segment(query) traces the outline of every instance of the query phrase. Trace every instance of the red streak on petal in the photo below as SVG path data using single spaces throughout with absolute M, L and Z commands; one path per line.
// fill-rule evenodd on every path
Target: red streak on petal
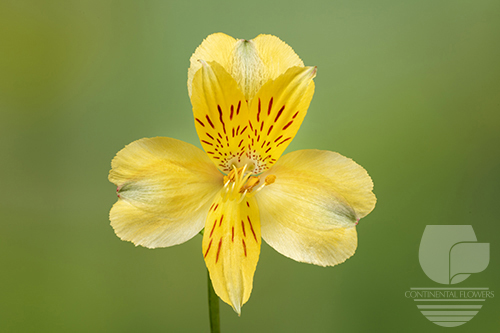
M 269 102 L 268 111 L 268 116 L 270 115 L 273 103 L 273 98 L 272 96 Z
M 246 237 L 246 234 L 244 222 L 243 220 L 241 221 L 242 229 L 244 237 Z
M 199 119 L 197 118 L 194 119 L 202 126 L 205 127 L 204 123 Z
M 271 132 L 273 128 L 273 125 L 271 125 L 268 131 L 267 135 L 269 135 Z
M 242 243 L 244 251 L 245 258 L 246 256 L 247 258 L 247 253 L 246 244 L 244 240 L 245 239 L 242 239 Z
M 207 255 L 211 247 L 211 246 L 213 239 L 211 239 L 206 251 L 204 255 L 204 257 L 205 259 Z
M 220 221 L 219 226 L 221 226 L 224 216 L 222 213 Z
M 284 126 L 282 130 L 286 130 L 293 122 L 293 120 L 291 121 Z
M 241 105 L 241 101 L 239 101 L 238 104 L 236 113 L 238 116 L 240 109 Z
M 283 112 L 285 107 L 285 105 L 283 105 L 283 107 L 279 110 L 277 115 L 274 121 L 275 122 L 277 122 L 278 118 L 279 119 Z
M 249 216 L 247 216 L 248 221 L 252 232 L 255 240 L 257 243 L 257 238 L 252 225 L 251 221 Z
M 287 141 L 291 139 L 291 137 L 287 138 L 281 142 L 277 144 L 277 146 L 275 147 L 277 147 Z
M 209 237 L 212 237 L 212 235 L 216 226 L 217 222 L 217 219 L 215 219 L 212 229 L 210 233 Z
M 261 106 L 261 101 L 259 97 L 258 104 L 258 109 L 257 118 L 257 122 L 260 122 L 260 118 Z
M 219 242 L 218 247 L 216 258 L 216 263 L 218 262 L 220 251 L 221 250 L 222 238 L 221 238 Z
M 214 126 L 209 116 L 207 115 L 206 114 L 206 118 L 212 128 L 214 129 Z
M 231 239 L 233 243 L 234 241 L 234 225 L 232 228 L 232 239 Z

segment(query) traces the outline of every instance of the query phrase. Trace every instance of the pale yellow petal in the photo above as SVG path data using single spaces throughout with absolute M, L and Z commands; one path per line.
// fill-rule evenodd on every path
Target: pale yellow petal
M 192 82 L 194 75 L 201 67 L 199 60 L 207 62 L 214 61 L 220 64 L 235 80 L 239 88 L 243 93 L 247 101 L 251 102 L 257 92 L 267 81 L 275 79 L 282 74 L 288 69 L 295 66 L 304 67 L 303 63 L 292 48 L 275 36 L 269 35 L 259 35 L 254 40 L 236 39 L 221 33 L 217 33 L 207 37 L 197 49 L 191 58 L 191 65 L 188 71 L 188 90 L 191 97 L 192 91 Z
M 203 63 L 203 67 L 194 75 L 193 86 L 192 103 L 196 129 L 202 145 L 208 155 L 220 170 L 227 173 L 231 170 L 231 165 L 241 160 L 247 146 L 248 136 L 250 132 L 248 118 L 248 107 L 243 95 L 237 86 L 235 81 L 222 66 L 215 62 Z
M 359 219 L 367 215 L 375 206 L 376 198 L 372 192 L 373 184 L 366 170 L 350 159 L 334 152 L 314 150 L 301 150 L 284 155 L 273 167 L 261 176 L 276 175 L 275 181 L 261 190 L 256 196 L 260 211 L 262 236 L 267 243 L 284 255 L 298 261 L 324 266 L 332 266 L 344 261 L 354 253 L 357 245 L 357 239 L 355 227 Z
M 253 278 L 260 252 L 261 239 L 259 213 L 255 198 L 245 198 L 241 201 L 228 199 L 221 195 L 217 195 L 210 209 L 206 223 L 203 240 L 203 254 L 216 293 L 223 301 L 232 306 L 235 311 L 240 315 L 242 306 L 249 299 L 253 284 Z
M 316 73 L 316 67 L 292 67 L 276 79 L 268 82 L 260 89 L 250 105 L 250 128 L 252 136 L 249 140 L 249 147 L 254 158 L 258 160 L 257 169 L 263 171 L 270 168 L 278 159 L 295 136 L 306 114 L 314 92 L 314 84 L 313 79 Z
M 190 144 L 170 138 L 158 137 L 137 140 L 124 148 L 113 159 L 109 179 L 113 183 L 118 186 L 117 191 L 119 199 L 110 212 L 111 223 L 117 235 L 123 240 L 131 241 L 135 244 L 151 248 L 171 246 L 185 242 L 197 234 L 204 226 L 208 210 L 216 194 L 222 186 L 222 176 L 202 150 Z
M 260 58 L 266 71 L 267 80 L 273 80 L 287 71 L 290 67 L 304 67 L 304 63 L 289 45 L 282 41 L 277 36 L 262 34 L 252 40 L 255 46 L 256 51 Z
M 188 88 L 189 96 L 192 96 L 192 82 L 195 74 L 202 66 L 200 60 L 207 62 L 211 62 L 214 61 L 220 64 L 227 72 L 231 73 L 235 46 L 237 40 L 234 38 L 223 33 L 215 33 L 210 35 L 209 35 L 195 51 L 190 59 L 190 66 L 188 70 Z

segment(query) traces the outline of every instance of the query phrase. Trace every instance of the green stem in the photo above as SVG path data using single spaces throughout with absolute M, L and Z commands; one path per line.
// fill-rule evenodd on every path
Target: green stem
M 219 304 L 219 299 L 215 292 L 211 281 L 210 276 L 207 269 L 208 285 L 208 296 L 209 310 L 210 324 L 210 328 L 212 333 L 220 333 L 220 327 Z

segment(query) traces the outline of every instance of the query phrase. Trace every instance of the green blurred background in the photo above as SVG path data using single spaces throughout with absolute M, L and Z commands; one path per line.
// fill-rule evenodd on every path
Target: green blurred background
M 205 268 L 201 252 L 201 236 L 173 248 L 149 250 L 118 240 L 109 224 L 108 211 L 116 200 L 115 187 L 106 180 L 112 158 L 124 145 L 143 137 L 168 136 L 198 145 L 186 85 L 189 56 L 208 34 L 221 31 L 238 38 L 252 38 L 261 33 L 275 34 L 292 46 L 307 65 L 317 65 L 316 93 L 302 128 L 287 151 L 309 148 L 339 151 L 365 167 L 373 178 L 378 202 L 375 210 L 358 224 L 359 246 L 356 255 L 340 266 L 325 268 L 294 262 L 264 244 L 254 281 L 253 293 L 239 318 L 228 305 L 221 304 L 222 332 L 440 332 L 446 330 L 429 322 L 403 294 L 408 288 L 437 286 L 420 269 L 417 250 L 426 224 L 472 224 L 479 241 L 492 243 L 490 266 L 482 273 L 470 276 L 460 287 L 486 287 L 499 291 L 500 199 L 500 2 L 487 0 L 411 1 L 195 1 L 0 1 L 0 332 L 208 332 L 208 324 Z M 499 300 L 490 298 L 476 317 L 453 332 L 494 331 L 499 325 Z

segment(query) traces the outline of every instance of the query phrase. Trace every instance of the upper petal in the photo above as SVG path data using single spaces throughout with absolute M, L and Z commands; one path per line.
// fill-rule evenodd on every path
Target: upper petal
M 185 242 L 194 236 L 203 228 L 209 207 L 215 195 L 222 185 L 222 176 L 202 150 L 190 144 L 170 138 L 158 137 L 137 140 L 124 148 L 113 159 L 108 179 L 118 187 L 117 191 L 119 199 L 110 212 L 111 224 L 119 238 L 150 248 L 171 246 Z
M 244 94 L 247 101 L 250 102 L 262 85 L 284 73 L 288 68 L 296 66 L 303 67 L 304 65 L 302 61 L 293 50 L 293 49 L 277 37 L 270 35 L 259 35 L 254 40 L 235 39 L 222 33 L 217 33 L 208 36 L 196 50 L 191 59 L 191 65 L 188 71 L 188 88 L 190 96 L 192 92 L 192 82 L 194 75 L 201 67 L 199 60 L 218 62 L 236 81 L 240 89 Z
M 231 164 L 241 159 L 247 145 L 248 135 L 250 131 L 248 120 L 248 107 L 243 95 L 237 86 L 235 81 L 219 63 L 213 62 L 207 63 L 202 60 L 203 66 L 195 75 L 193 81 L 193 94 L 191 98 L 196 129 L 202 145 L 208 155 L 220 170 L 226 173 L 231 170 Z
M 250 151 L 256 161 L 256 168 L 261 172 L 270 168 L 278 159 L 295 136 L 306 114 L 314 93 L 314 78 L 316 74 L 316 67 L 292 67 L 274 80 L 268 81 L 259 91 L 253 100 L 249 108 L 251 136 L 249 140 Z
M 275 182 L 261 191 L 256 196 L 260 210 L 262 238 L 282 254 L 298 261 L 325 266 L 332 266 L 344 261 L 354 253 L 357 243 L 355 226 L 360 218 L 368 214 L 375 206 L 376 198 L 372 192 L 373 184 L 366 171 L 352 160 L 334 152 L 314 150 L 301 150 L 284 155 L 273 168 L 262 175 L 271 174 L 276 176 Z

